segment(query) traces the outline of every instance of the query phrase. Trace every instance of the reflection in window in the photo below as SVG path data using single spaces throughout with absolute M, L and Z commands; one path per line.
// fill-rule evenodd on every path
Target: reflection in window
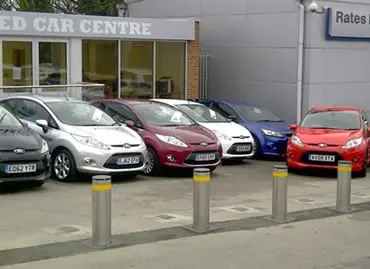
M 148 99 L 153 97 L 153 42 L 141 41 L 121 41 L 121 78 L 120 93 L 122 98 L 143 98 Z
M 32 42 L 14 41 L 3 41 L 3 63 L 2 61 L 3 69 L 3 86 L 18 86 L 31 85 L 33 84 L 32 63 Z M 16 91 L 14 88 L 7 91 Z M 21 91 L 25 91 L 23 88 Z
M 66 47 L 66 43 L 48 42 L 39 42 L 39 81 L 40 85 L 67 85 L 67 62 Z
M 156 47 L 156 98 L 162 98 L 185 99 L 185 42 L 157 42 Z
M 118 82 L 118 41 L 104 40 L 83 40 L 83 46 L 82 53 L 83 57 L 82 61 L 83 69 L 83 82 L 100 83 L 106 85 L 104 92 L 106 97 L 117 97 L 118 95 L 117 80 Z

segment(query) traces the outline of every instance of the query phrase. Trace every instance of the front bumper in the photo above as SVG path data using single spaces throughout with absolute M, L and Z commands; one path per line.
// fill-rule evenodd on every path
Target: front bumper
M 101 150 L 90 147 L 85 146 L 80 148 L 78 152 L 74 152 L 74 156 L 76 163 L 76 167 L 79 172 L 89 174 L 116 174 L 136 172 L 139 173 L 143 171 L 145 167 L 147 160 L 147 150 L 144 144 L 137 146 L 132 146 L 131 148 L 127 149 L 123 147 L 113 147 L 109 150 Z M 117 160 L 120 158 L 129 158 L 132 157 L 138 157 L 139 161 L 135 163 L 127 164 L 117 164 Z
M 38 181 L 46 181 L 50 176 L 50 156 L 49 152 L 41 154 L 37 151 L 33 151 L 29 152 L 26 151 L 26 153 L 21 155 L 17 155 L 13 153 L 9 153 L 1 152 L 0 171 L 0 183 L 13 182 Z M 5 167 L 8 165 L 21 165 L 23 164 L 36 164 L 36 171 L 34 172 L 14 173 L 10 174 L 5 172 Z
M 366 156 L 366 147 L 364 145 L 350 149 L 344 150 L 339 146 L 335 147 L 320 148 L 315 146 L 305 146 L 302 148 L 290 143 L 287 147 L 287 152 L 286 156 L 287 164 L 289 168 L 298 169 L 319 169 L 336 170 L 340 160 L 351 161 L 352 163 L 352 171 L 359 172 L 363 169 Z M 333 162 L 312 161 L 307 158 L 311 154 L 324 155 L 328 155 L 335 156 L 335 161 Z
M 278 156 L 284 156 L 286 152 L 287 143 L 288 141 L 288 137 L 284 137 L 282 138 L 269 136 L 265 135 L 263 139 L 263 141 L 261 141 L 261 152 L 263 155 Z
M 200 167 L 207 168 L 214 168 L 221 164 L 222 150 L 222 146 L 213 145 L 209 145 L 205 147 L 198 145 L 192 145 L 187 148 L 182 148 L 174 146 L 166 146 L 156 150 L 161 165 L 167 167 L 189 169 Z M 200 154 L 215 154 L 215 160 L 210 160 L 198 161 L 196 156 Z
M 255 145 L 253 140 L 251 139 L 231 139 L 233 140 L 221 141 L 222 149 L 223 152 L 222 159 L 240 159 L 249 158 L 253 157 L 255 150 Z M 245 146 L 250 148 L 247 150 L 243 149 L 241 152 L 240 148 Z

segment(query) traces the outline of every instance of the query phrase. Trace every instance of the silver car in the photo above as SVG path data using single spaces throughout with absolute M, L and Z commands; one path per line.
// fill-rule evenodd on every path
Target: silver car
M 51 164 L 52 176 L 61 181 L 72 181 L 78 172 L 90 174 L 138 174 L 144 170 L 147 159 L 147 149 L 143 140 L 135 131 L 117 122 L 101 110 L 86 102 L 64 97 L 33 96 L 14 96 L 1 99 L 0 103 L 10 110 L 31 128 L 40 134 L 48 143 L 51 154 Z

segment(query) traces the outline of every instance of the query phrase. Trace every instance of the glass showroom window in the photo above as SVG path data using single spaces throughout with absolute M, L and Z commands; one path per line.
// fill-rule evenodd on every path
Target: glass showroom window
M 82 55 L 83 78 L 83 82 L 98 83 L 105 84 L 104 95 L 106 97 L 117 97 L 118 95 L 117 80 L 118 82 L 118 41 L 104 40 L 83 40 Z M 83 95 L 83 99 L 90 99 L 90 97 L 86 97 L 84 92 Z
M 3 69 L 3 86 L 20 86 L 31 85 L 33 84 L 32 55 L 32 41 L 3 41 L 3 57 L 2 61 Z M 17 90 L 14 89 L 3 90 L 5 92 L 9 91 L 13 92 Z M 22 88 L 21 91 L 25 91 Z
M 185 42 L 157 42 L 156 45 L 156 98 L 166 98 L 181 99 L 185 98 Z
M 121 41 L 121 82 L 120 88 L 121 98 L 137 98 L 148 99 L 153 97 L 153 42 L 149 41 Z
M 66 50 L 67 44 L 60 42 L 39 42 L 39 81 L 40 85 L 67 85 L 67 54 Z

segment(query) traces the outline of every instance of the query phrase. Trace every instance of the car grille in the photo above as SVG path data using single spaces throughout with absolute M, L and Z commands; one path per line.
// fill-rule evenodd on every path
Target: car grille
M 220 158 L 219 153 L 214 151 L 196 151 L 198 152 L 194 152 L 188 155 L 184 162 L 186 164 L 190 165 L 215 164 L 219 162 Z M 216 156 L 215 160 L 205 161 L 198 161 L 197 162 L 196 157 L 198 154 L 215 154 Z
M 240 155 L 249 154 L 253 152 L 253 144 L 251 143 L 236 143 L 232 145 L 227 152 L 229 154 Z M 248 146 L 248 145 L 250 146 L 250 150 L 246 152 L 241 152 L 237 151 L 237 147 L 240 146 Z
M 319 165 L 336 166 L 338 165 L 338 161 L 343 159 L 340 154 L 339 154 L 335 152 L 331 152 L 313 151 L 309 151 L 311 152 L 307 152 L 302 155 L 300 161 L 303 163 L 308 164 Z M 335 156 L 335 161 L 333 162 L 313 161 L 309 160 L 309 156 L 310 154 L 323 155 L 330 155 Z
M 119 153 L 113 155 L 108 159 L 104 165 L 105 168 L 112 169 L 123 169 L 138 168 L 144 165 L 144 155 L 143 157 L 142 153 Z M 116 164 L 116 163 L 119 158 L 130 157 L 139 157 L 140 158 L 139 163 L 135 164 L 130 164 L 120 165 Z

